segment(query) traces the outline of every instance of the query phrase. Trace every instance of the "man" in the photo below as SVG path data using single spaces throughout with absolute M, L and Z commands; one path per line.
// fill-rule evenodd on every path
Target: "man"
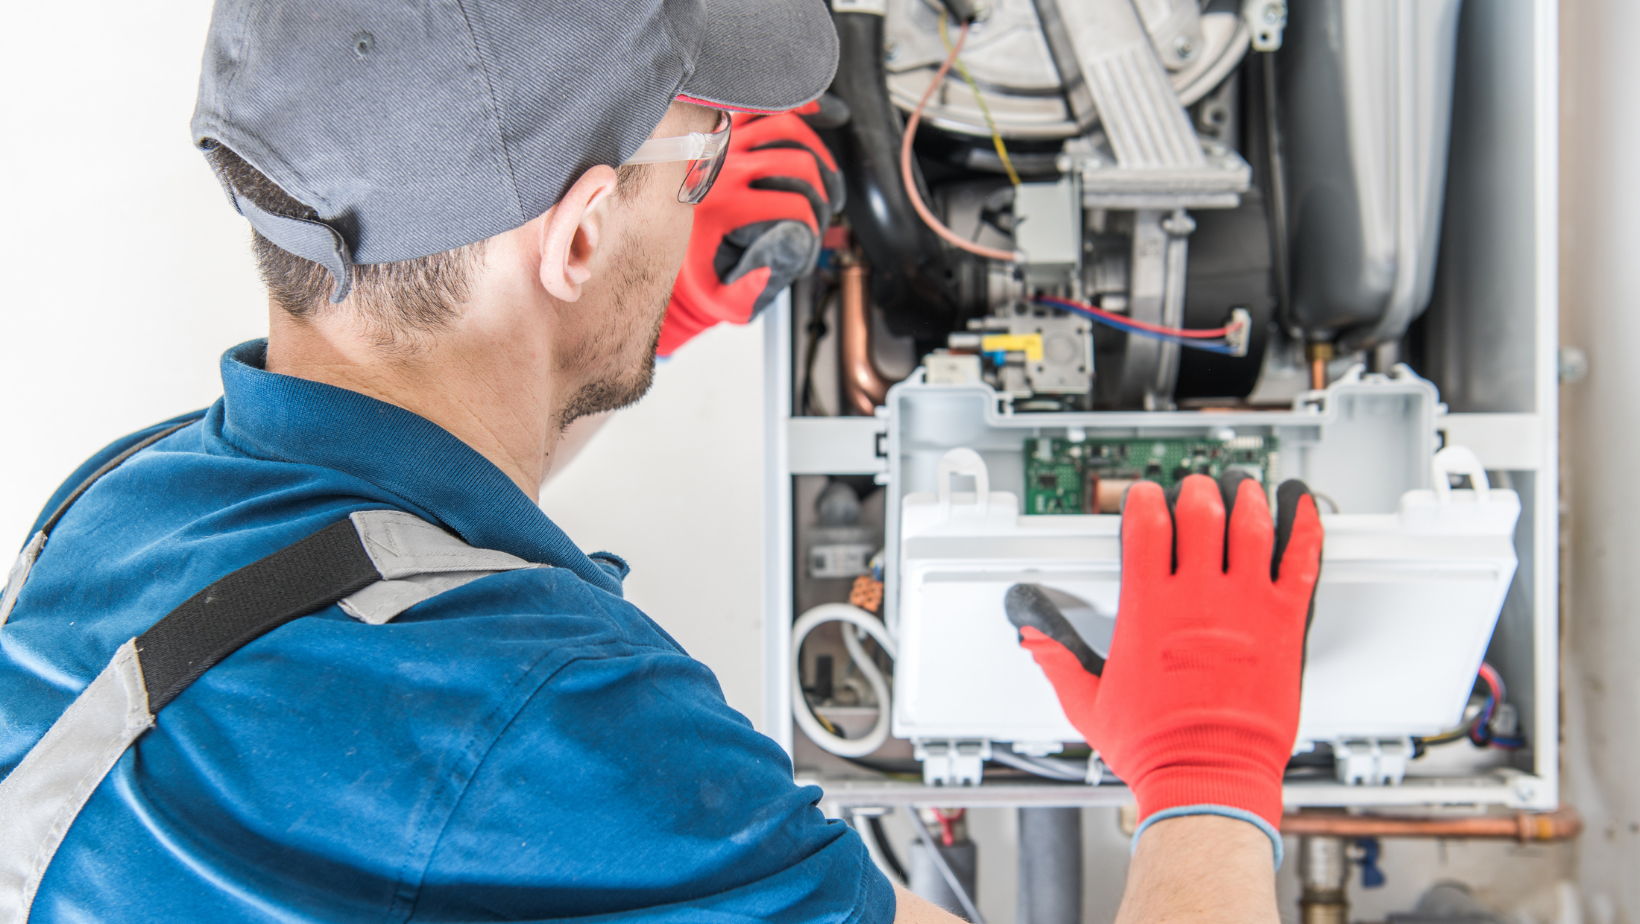
M 221 0 L 212 19 L 194 133 L 250 225 L 270 297 L 269 336 L 223 356 L 224 397 L 209 409 L 123 438 L 85 464 L 48 503 L 0 603 L 0 806 L 11 805 L 0 849 L 0 920 L 533 920 L 588 916 L 641 920 L 953 921 L 948 914 L 888 884 L 851 830 L 822 818 L 779 748 L 726 706 L 711 674 L 619 595 L 625 564 L 609 553 L 583 554 L 533 503 L 563 428 L 573 420 L 633 402 L 647 389 L 671 284 L 690 246 L 691 210 L 717 176 L 728 111 L 785 112 L 816 100 L 831 78 L 837 48 L 825 8 L 812 0 L 437 5 Z M 1021 623 L 1020 636 L 1060 689 L 1067 711 L 1135 791 L 1147 824 L 1138 840 L 1122 919 L 1276 920 L 1273 881 L 1281 768 L 1296 728 L 1297 671 L 1320 534 L 1307 498 L 1284 503 L 1278 532 L 1257 489 L 1230 487 L 1230 513 L 1211 482 L 1193 478 L 1170 510 L 1158 491 L 1136 490 L 1129 506 L 1123 616 L 1108 666 L 1093 664 L 1051 612 Z M 368 522 L 401 530 L 368 551 L 367 578 L 307 604 L 305 576 L 341 571 L 350 547 L 312 544 Z M 108 734 L 52 751 L 110 676 L 141 711 L 101 717 Z M 40 778 L 58 782 L 29 791 L 67 806 L 22 842 L 39 802 L 4 801 Z M 205 661 L 177 656 L 194 638 L 231 634 Z M 234 619 L 278 605 L 284 622 L 239 632 Z M 393 557 L 445 565 L 390 575 Z

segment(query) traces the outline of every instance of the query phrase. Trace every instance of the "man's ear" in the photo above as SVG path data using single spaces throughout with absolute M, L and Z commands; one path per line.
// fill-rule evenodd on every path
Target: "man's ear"
M 605 242 L 609 208 L 618 184 L 617 172 L 609 166 L 599 165 L 586 171 L 547 214 L 541 228 L 540 247 L 540 280 L 547 293 L 562 301 L 573 302 L 580 297 L 585 283 L 591 278 L 594 258 Z

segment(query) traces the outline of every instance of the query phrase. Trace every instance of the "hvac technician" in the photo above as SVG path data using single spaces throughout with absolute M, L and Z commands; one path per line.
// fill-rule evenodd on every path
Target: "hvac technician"
M 0 921 L 550 920 L 582 916 L 669 921 L 954 921 L 948 914 L 888 884 L 851 830 L 820 815 L 816 788 L 794 786 L 786 755 L 725 704 L 713 676 L 620 595 L 626 566 L 612 554 L 584 555 L 533 502 L 565 424 L 636 400 L 646 390 L 674 277 L 674 339 L 725 315 L 747 314 L 811 254 L 835 187 L 825 154 L 794 115 L 771 115 L 813 102 L 831 80 L 837 45 L 825 6 L 813 0 L 396 3 L 220 0 L 210 29 L 193 132 L 251 227 L 270 298 L 270 335 L 223 356 L 224 397 L 210 408 L 123 438 L 92 459 L 49 501 L 0 601 Z M 1290 486 L 1275 529 L 1260 491 L 1192 477 L 1171 510 L 1154 486 L 1135 488 L 1126 505 L 1122 618 L 1104 672 L 1062 623 L 1024 621 L 1019 634 L 1057 686 L 1067 713 L 1135 792 L 1143 815 L 1121 920 L 1277 920 L 1273 886 L 1282 769 L 1296 731 L 1300 653 L 1321 538 L 1312 502 Z M 691 246 L 692 205 L 731 175 L 737 187 L 702 203 Z

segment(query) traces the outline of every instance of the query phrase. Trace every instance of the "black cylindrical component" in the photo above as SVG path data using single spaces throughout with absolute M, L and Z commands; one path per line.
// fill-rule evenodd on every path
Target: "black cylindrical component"
M 1210 328 L 1226 324 L 1234 307 L 1246 308 L 1251 317 L 1248 355 L 1239 358 L 1202 350 L 1182 349 L 1174 398 L 1243 398 L 1254 391 L 1262 368 L 1271 319 L 1276 309 L 1268 216 L 1262 194 L 1256 187 L 1245 192 L 1237 209 L 1206 209 L 1191 213 L 1197 227 L 1190 237 L 1183 325 L 1188 328 Z
M 936 905 L 967 921 L 967 915 L 962 904 L 939 869 L 925 844 L 919 840 L 910 845 L 907 858 L 910 891 Z M 948 846 L 938 844 L 937 848 L 970 898 L 977 903 L 976 885 L 977 859 L 976 845 L 972 840 L 961 839 Z
M 822 702 L 834 698 L 834 657 L 828 653 L 816 656 L 814 680 L 812 691 L 815 697 Z
M 983 295 L 983 287 L 967 277 L 984 278 L 983 265 L 946 247 L 915 213 L 901 178 L 899 154 L 904 122 L 888 96 L 883 56 L 884 18 L 880 14 L 838 13 L 833 15 L 840 43 L 840 61 L 831 91 L 849 106 L 850 122 L 827 135 L 838 163 L 843 165 L 847 190 L 845 212 L 854 235 L 874 271 L 870 274 L 872 302 L 882 311 L 889 329 L 897 335 L 943 342 L 945 334 L 956 326 L 965 291 L 978 289 L 971 295 Z
M 1019 845 L 1019 862 L 1017 924 L 1079 924 L 1082 907 L 1082 821 L 1080 808 L 1032 808 L 1018 809 Z

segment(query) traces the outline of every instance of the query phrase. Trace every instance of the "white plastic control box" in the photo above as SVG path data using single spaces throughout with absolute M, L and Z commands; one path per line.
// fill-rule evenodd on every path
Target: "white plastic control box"
M 1005 592 L 1016 582 L 1046 587 L 1092 647 L 1104 656 L 1119 612 L 1119 515 L 1019 516 L 1016 494 L 991 490 L 983 458 L 970 449 L 953 449 L 940 462 L 937 492 L 906 495 L 900 516 L 898 634 L 893 733 L 911 739 L 977 739 L 1016 743 L 1038 753 L 1062 742 L 1080 740 L 1040 670 L 1019 645 L 1002 609 Z M 1300 750 L 1352 741 L 1434 735 L 1459 724 L 1516 566 L 1513 538 L 1520 502 L 1513 491 L 1490 489 L 1472 453 L 1453 447 L 1436 456 L 1444 464 L 1461 457 L 1476 489 L 1454 491 L 1437 480 L 1438 489 L 1407 491 L 1397 512 L 1323 515 L 1326 540 L 1309 641 L 1298 742 Z M 967 476 L 975 490 L 954 493 L 951 482 Z
M 873 472 L 886 487 L 885 624 L 897 640 L 892 732 L 922 756 L 1005 749 L 1041 754 L 1080 740 L 1004 614 L 1002 595 L 1016 582 L 1045 585 L 1094 649 L 1105 651 L 1118 614 L 1120 517 L 1111 515 L 1021 516 L 1026 439 L 1054 436 L 1125 439 L 1260 436 L 1280 441 L 1271 482 L 1300 477 L 1321 495 L 1327 538 L 1308 653 L 1298 750 L 1325 743 L 1336 759 L 1336 774 L 1288 782 L 1288 803 L 1295 805 L 1503 804 L 1546 809 L 1556 800 L 1554 691 L 1552 590 L 1538 582 L 1553 569 L 1553 544 L 1544 545 L 1545 499 L 1535 488 L 1545 443 L 1527 415 L 1449 415 L 1432 384 L 1400 366 L 1389 376 L 1352 371 L 1323 391 L 1306 393 L 1288 411 L 1016 413 L 989 386 L 926 384 L 920 369 L 894 388 L 876 418 L 791 419 L 772 452 L 788 460 L 789 472 Z M 1437 766 L 1414 760 L 1413 739 L 1443 732 L 1460 722 L 1483 657 L 1505 671 L 1531 747 L 1514 755 L 1488 754 L 1480 765 Z M 1122 787 L 984 781 L 957 789 L 849 777 L 818 777 L 835 805 L 935 800 L 945 805 L 1116 803 L 1130 798 Z M 789 624 L 776 623 L 766 639 L 785 710 L 792 704 Z M 972 767 L 941 758 L 923 766 L 956 768 L 947 783 L 973 782 Z M 790 520 L 771 519 L 786 543 L 775 554 L 790 555 Z M 1470 488 L 1453 489 L 1447 476 L 1466 475 Z M 783 583 L 782 604 L 791 613 L 790 583 Z M 791 510 L 790 493 L 770 500 Z M 793 735 L 787 712 L 780 733 Z

